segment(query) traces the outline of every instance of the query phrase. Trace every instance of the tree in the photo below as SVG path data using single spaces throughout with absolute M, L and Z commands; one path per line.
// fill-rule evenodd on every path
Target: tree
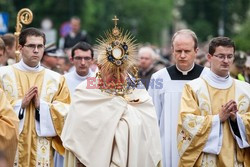
M 225 36 L 231 36 L 234 32 L 234 25 L 238 23 L 242 23 L 246 19 L 246 15 L 249 8 L 249 0 L 238 0 L 237 2 L 233 0 L 222 0 L 218 1 L 202 0 L 183 0 L 184 2 L 180 9 L 182 18 L 187 24 L 190 28 L 196 32 L 198 36 L 201 41 L 206 41 L 209 36 L 218 36 L 219 23 L 222 19 L 224 22 Z
M 250 40 L 250 31 L 249 26 L 250 28 L 250 22 L 248 18 L 248 22 L 247 20 L 242 26 L 241 29 L 234 37 L 234 38 L 236 45 L 237 49 L 240 50 L 250 53 L 250 44 L 249 46 Z
M 138 1 L 130 0 L 123 0 L 119 1 L 113 0 L 108 0 L 104 1 L 100 0 L 86 0 L 83 6 L 82 13 L 81 15 L 84 21 L 84 27 L 86 27 L 91 36 L 95 38 L 100 36 L 104 30 L 110 29 L 114 26 L 111 20 L 116 14 L 119 19 L 118 25 L 122 27 L 131 31 L 135 35 L 139 42 L 151 42 L 159 45 L 160 38 L 160 34 L 162 29 L 170 26 L 171 16 L 172 0 L 159 0 L 155 1 L 149 0 L 136 0 Z
M 82 28 L 87 30 L 93 40 L 102 35 L 104 31 L 113 27 L 113 22 L 110 20 L 116 15 L 120 19 L 118 25 L 130 31 L 135 35 L 139 42 L 150 42 L 156 44 L 160 44 L 161 33 L 162 29 L 168 28 L 171 24 L 171 18 L 172 0 L 158 0 L 154 1 L 150 0 L 122 0 L 118 1 L 114 0 L 45 0 L 27 0 L 23 1 L 19 0 L 13 0 L 14 5 L 17 11 L 25 7 L 30 8 L 33 12 L 34 18 L 32 24 L 28 26 L 40 27 L 41 20 L 45 17 L 50 17 L 54 23 L 54 27 L 58 29 L 63 22 L 67 21 L 70 17 L 74 15 L 79 16 L 82 20 Z

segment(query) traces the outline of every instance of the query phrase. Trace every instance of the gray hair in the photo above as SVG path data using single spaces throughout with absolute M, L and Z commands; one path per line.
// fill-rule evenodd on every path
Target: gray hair
M 146 47 L 141 47 L 138 52 L 139 58 L 140 56 L 141 55 L 146 52 L 149 53 L 150 53 L 151 58 L 154 60 L 156 59 L 156 54 L 154 50 L 150 47 L 144 46 Z

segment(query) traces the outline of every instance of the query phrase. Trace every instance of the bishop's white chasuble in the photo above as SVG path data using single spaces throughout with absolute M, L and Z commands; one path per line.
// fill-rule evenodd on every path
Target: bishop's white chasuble
M 77 87 L 73 97 L 71 107 L 66 119 L 62 134 L 62 139 L 65 149 L 67 150 L 64 163 L 65 167 L 75 167 L 78 162 L 88 167 L 113 167 L 117 166 L 122 167 L 161 167 L 161 153 L 160 136 L 154 107 L 150 97 L 145 89 L 135 89 L 132 94 L 125 95 L 125 98 L 119 96 L 111 95 L 96 88 L 92 89 L 87 89 L 87 81 L 83 82 Z

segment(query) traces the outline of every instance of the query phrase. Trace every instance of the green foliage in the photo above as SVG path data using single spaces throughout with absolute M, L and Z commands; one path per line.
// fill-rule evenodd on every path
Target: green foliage
M 198 37 L 203 41 L 207 40 L 208 36 L 218 36 L 218 27 L 220 19 L 224 20 L 225 24 L 225 36 L 231 36 L 234 32 L 233 26 L 238 23 L 242 23 L 246 19 L 246 15 L 249 8 L 249 0 L 237 0 L 237 2 L 234 0 L 219 0 L 215 1 L 207 0 L 184 0 L 184 5 L 180 7 L 181 14 L 183 21 L 184 19 L 190 28 L 197 32 Z
M 250 22 L 248 19 L 247 23 L 246 21 L 242 27 L 241 31 L 237 34 L 235 35 L 234 39 L 236 43 L 236 46 L 238 50 L 242 50 L 247 52 L 250 53 L 250 44 L 249 46 L 250 40 Z
M 168 28 L 171 24 L 171 18 L 172 0 L 120 0 L 121 1 L 113 0 L 41 0 L 12 0 L 14 5 L 9 6 L 15 6 L 15 15 L 22 8 L 26 7 L 31 9 L 33 13 L 34 17 L 32 24 L 28 26 L 40 27 L 40 23 L 43 18 L 47 17 L 51 18 L 54 23 L 54 27 L 59 30 L 61 24 L 64 22 L 69 20 L 71 16 L 75 15 L 80 17 L 82 20 L 82 28 L 86 30 L 90 35 L 94 43 L 96 38 L 103 34 L 104 31 L 113 27 L 113 23 L 111 19 L 116 15 L 119 19 L 118 26 L 122 27 L 129 30 L 135 35 L 139 42 L 150 42 L 158 45 L 161 37 L 160 34 L 163 29 Z M 12 26 L 15 25 L 15 18 L 11 18 Z M 3 0 L 0 0 L 1 3 Z M 11 0 L 4 0 L 7 1 Z
M 100 0 L 86 0 L 83 6 L 82 14 L 83 22 L 84 26 L 91 35 L 92 37 L 96 38 L 103 34 L 104 31 L 113 27 L 113 23 L 111 20 L 116 14 L 119 19 L 118 25 L 122 27 L 131 31 L 136 37 L 140 42 L 150 42 L 159 44 L 160 34 L 161 30 L 166 27 L 170 25 L 171 17 L 171 11 L 170 13 L 172 7 L 171 0 L 159 0 L 155 1 L 147 0 L 136 0 L 138 1 L 130 0 L 122 0 L 118 1 L 112 0 L 108 0 L 104 1 Z
M 104 33 L 104 31 L 113 27 L 112 19 L 116 14 L 119 19 L 118 26 L 122 27 L 127 30 L 131 31 L 138 41 L 143 43 L 148 42 L 156 44 L 160 44 L 161 38 L 161 31 L 164 29 L 170 29 L 172 21 L 172 13 L 173 3 L 179 4 L 178 2 L 183 1 L 183 5 L 178 7 L 181 13 L 181 19 L 187 23 L 188 27 L 196 32 L 201 42 L 202 41 L 206 41 L 211 36 L 218 36 L 218 29 L 219 19 L 223 18 L 225 22 L 225 36 L 229 36 L 236 35 L 235 39 L 241 43 L 241 47 L 247 48 L 246 44 L 247 38 L 250 39 L 247 33 L 248 29 L 247 27 L 250 23 L 244 23 L 246 24 L 240 34 L 236 34 L 234 27 L 235 24 L 243 24 L 246 19 L 246 14 L 249 9 L 250 0 L 222 0 L 213 1 L 209 0 L 154 0 L 155 1 L 149 0 L 95 0 L 0 0 L 0 11 L 7 11 L 10 15 L 10 31 L 15 32 L 16 16 L 17 12 L 22 8 L 26 7 L 29 8 L 33 11 L 34 17 L 33 22 L 28 26 L 40 27 L 41 20 L 45 17 L 51 18 L 54 24 L 54 28 L 59 29 L 62 23 L 69 20 L 71 16 L 75 15 L 80 17 L 82 20 L 82 28 L 86 30 L 90 35 L 93 42 Z
M 213 32 L 213 28 L 211 24 L 210 24 L 206 21 L 203 19 L 199 19 L 201 20 L 197 20 L 192 26 L 192 30 L 198 34 L 202 34 L 203 35 L 199 35 L 199 41 L 205 41 L 209 39 L 207 38 L 211 36 L 211 32 Z

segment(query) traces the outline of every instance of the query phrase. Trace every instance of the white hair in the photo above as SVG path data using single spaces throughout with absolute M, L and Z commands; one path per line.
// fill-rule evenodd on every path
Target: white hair
M 156 58 L 156 54 L 154 50 L 150 47 L 141 47 L 138 52 L 139 57 L 141 57 L 141 55 L 143 55 L 145 53 L 151 53 L 149 55 L 151 56 L 152 60 L 155 60 Z

